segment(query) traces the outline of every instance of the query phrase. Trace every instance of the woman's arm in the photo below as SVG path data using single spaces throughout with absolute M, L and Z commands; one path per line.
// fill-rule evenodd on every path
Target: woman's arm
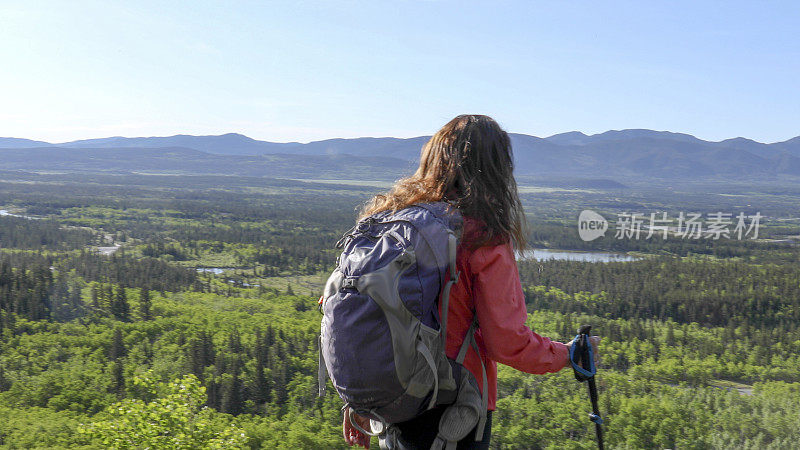
M 525 372 L 538 374 L 550 372 L 556 372 L 569 365 L 568 346 L 538 335 L 525 325 L 527 313 L 515 258 L 510 244 L 477 248 L 470 257 L 469 263 L 473 278 L 473 291 L 480 332 L 487 350 L 487 356 L 493 360 Z

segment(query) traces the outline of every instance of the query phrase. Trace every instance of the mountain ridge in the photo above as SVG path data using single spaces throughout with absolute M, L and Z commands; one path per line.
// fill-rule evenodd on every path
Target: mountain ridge
M 164 164 L 177 156 L 174 149 L 190 149 L 200 153 L 178 152 L 185 161 L 184 168 L 208 173 L 229 168 L 233 173 L 256 175 L 260 172 L 242 167 L 248 157 L 262 157 L 252 160 L 257 168 L 267 156 L 282 162 L 278 165 L 288 174 L 313 175 L 307 168 L 314 167 L 330 175 L 358 176 L 355 167 L 390 178 L 402 176 L 413 167 L 428 136 L 405 138 L 383 137 L 335 138 L 306 143 L 292 142 L 280 143 L 256 140 L 238 133 L 229 133 L 221 135 L 199 136 L 182 134 L 162 137 L 113 137 L 81 140 L 55 144 L 18 138 L 0 138 L 0 150 L 5 167 L 29 170 L 36 166 L 56 171 L 61 166 L 76 170 L 99 169 L 93 162 L 101 160 L 120 171 L 127 164 L 130 169 L 159 167 L 152 160 L 162 159 Z M 768 144 L 741 137 L 714 142 L 700 139 L 688 134 L 644 129 L 608 130 L 591 136 L 574 130 L 544 138 L 518 133 L 510 133 L 518 176 L 574 176 L 588 178 L 613 178 L 622 182 L 633 177 L 671 179 L 776 177 L 781 176 L 800 177 L 800 136 L 785 141 Z M 328 161 L 330 168 L 317 166 L 313 161 Z M 263 167 L 266 173 L 274 174 L 273 168 Z M 119 160 L 110 162 L 111 154 Z
M 408 138 L 384 137 L 331 138 L 303 143 L 297 141 L 285 142 L 275 142 L 254 139 L 240 133 L 231 132 L 218 135 L 199 135 L 179 134 L 168 136 L 150 136 L 134 137 L 114 136 L 102 138 L 93 138 L 56 143 L 11 137 L 0 137 L 0 148 L 27 148 L 26 142 L 32 147 L 47 146 L 55 146 L 71 148 L 101 148 L 109 145 L 125 147 L 137 147 L 146 142 L 152 143 L 162 142 L 164 145 L 155 145 L 151 148 L 176 146 L 173 140 L 219 140 L 224 139 L 228 141 L 237 140 L 241 142 L 266 144 L 284 146 L 303 146 L 334 141 L 379 140 L 397 140 L 404 141 L 430 138 L 429 135 Z M 710 141 L 701 139 L 686 133 L 645 129 L 621 129 L 588 135 L 579 131 L 571 131 L 555 134 L 548 137 L 541 137 L 520 133 L 509 133 L 548 141 L 561 145 L 568 145 L 563 141 L 574 140 L 582 140 L 593 142 L 611 140 L 628 139 L 638 137 L 667 137 L 677 140 L 688 140 L 714 144 L 721 144 L 726 145 L 741 141 L 767 146 L 785 144 L 792 145 L 796 144 L 800 145 L 800 135 L 781 141 L 770 143 L 765 143 L 741 136 L 717 141 Z

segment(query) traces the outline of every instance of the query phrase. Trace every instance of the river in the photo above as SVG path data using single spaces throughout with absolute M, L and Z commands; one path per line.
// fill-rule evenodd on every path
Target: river
M 589 251 L 577 251 L 554 249 L 533 249 L 525 252 L 517 259 L 526 260 L 534 259 L 538 261 L 553 260 L 562 260 L 592 262 L 626 262 L 635 261 L 642 258 L 632 256 L 624 253 Z
M 9 211 L 4 209 L 0 209 L 0 216 L 6 216 L 11 217 L 22 218 L 32 220 L 39 220 L 42 218 L 15 214 L 10 212 Z

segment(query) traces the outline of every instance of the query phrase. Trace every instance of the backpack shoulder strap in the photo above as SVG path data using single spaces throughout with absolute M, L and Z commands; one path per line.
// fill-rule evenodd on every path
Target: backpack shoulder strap
M 413 205 L 422 208 L 428 211 L 445 224 L 450 229 L 458 234 L 463 224 L 463 220 L 459 211 L 446 202 L 442 201 L 443 202 L 425 203 L 417 203 Z
M 460 274 L 457 270 L 456 264 L 457 244 L 457 239 L 454 233 L 450 232 L 448 236 L 448 248 L 449 270 L 449 279 L 442 292 L 440 304 L 441 312 L 441 320 L 440 329 L 443 352 L 446 348 L 447 330 L 447 323 L 449 306 L 450 292 L 453 284 L 457 283 Z

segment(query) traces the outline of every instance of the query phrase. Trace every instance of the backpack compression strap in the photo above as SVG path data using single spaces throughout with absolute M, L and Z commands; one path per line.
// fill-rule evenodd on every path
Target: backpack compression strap
M 318 338 L 319 355 L 318 356 L 318 397 L 324 397 L 326 393 L 327 389 L 327 385 L 328 375 L 327 369 L 322 350 L 322 335 L 320 334 Z
M 475 441 L 482 441 L 487 417 L 488 401 L 488 386 L 486 369 L 480 356 L 474 334 L 479 325 L 476 316 L 466 334 L 455 361 L 462 366 L 470 346 L 474 349 L 480 360 L 482 369 L 482 391 L 480 394 L 477 388 L 471 388 L 479 405 L 466 397 L 462 400 L 461 396 L 465 393 L 463 384 L 459 390 L 459 397 L 455 403 L 465 402 L 459 407 L 471 409 L 477 417 L 462 416 L 459 422 L 467 421 L 469 427 L 476 426 Z M 464 434 L 469 434 L 469 430 L 455 431 L 459 428 L 464 427 L 464 422 L 459 425 L 453 423 L 453 415 L 448 416 L 451 410 L 447 409 L 439 422 L 439 432 L 430 450 L 455 450 L 459 440 L 464 438 Z M 462 369 L 463 373 L 461 383 L 471 384 L 472 375 L 466 369 Z M 477 422 L 469 422 L 470 418 Z M 463 412 L 456 415 L 467 414 Z
M 481 398 L 482 404 L 482 408 L 480 412 L 480 419 L 476 427 L 475 440 L 478 441 L 482 440 L 488 407 L 488 384 L 486 368 L 481 357 L 477 342 L 474 335 L 478 325 L 478 321 L 477 316 L 474 316 L 472 323 L 466 334 L 465 339 L 459 351 L 456 362 L 463 365 L 464 360 L 466 356 L 467 349 L 470 345 L 474 350 L 481 364 L 482 374 L 482 393 Z

